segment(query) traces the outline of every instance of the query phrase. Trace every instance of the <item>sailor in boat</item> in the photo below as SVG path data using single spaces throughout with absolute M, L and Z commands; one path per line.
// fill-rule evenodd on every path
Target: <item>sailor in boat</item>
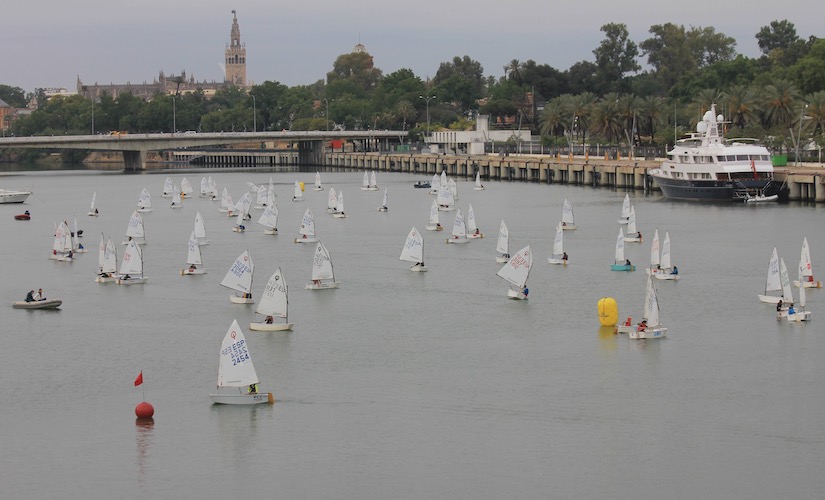
M 321 284 L 321 280 L 316 279 L 311 282 L 315 285 L 319 285 Z
M 27 294 L 25 300 L 25 302 L 32 302 L 35 300 L 34 297 L 34 290 L 30 290 Z
M 30 216 L 30 212 L 27 210 L 23 213 L 27 216 Z
M 44 296 L 42 288 L 39 288 L 37 292 L 35 293 L 33 297 L 33 301 L 41 301 L 46 300 L 45 296 Z
M 95 208 L 94 213 L 95 215 L 99 215 L 99 212 L 97 208 Z
M 672 275 L 677 275 L 679 274 L 678 269 L 678 267 L 674 265 L 671 272 Z
M 783 302 L 781 298 L 780 298 L 778 302 L 777 301 L 776 312 L 779 313 L 782 311 L 783 307 Z
M 476 227 L 474 234 L 477 235 L 481 235 L 480 230 L 477 228 Z
M 566 262 L 568 259 L 568 254 L 565 252 L 564 251 L 562 258 L 562 260 Z
M 440 223 L 436 223 L 436 227 L 439 228 L 436 230 L 441 230 L 442 228 L 441 224 Z
M 78 250 L 81 250 L 85 248 L 82 244 L 83 243 L 78 243 Z
M 627 258 L 625 264 L 626 266 L 630 266 L 632 265 L 630 260 L 628 259 Z
M 414 265 L 414 267 L 423 267 L 424 265 L 423 261 L 421 262 L 416 262 Z
M 526 299 L 527 298 L 529 291 L 528 287 L 525 285 L 522 291 L 522 292 Z
M 789 316 L 795 314 L 795 309 L 793 305 L 793 303 L 791 303 L 788 308 L 788 312 L 787 312 Z
M 646 330 L 648 325 L 647 326 L 647 322 L 644 318 L 638 325 L 637 327 L 637 331 L 641 332 Z
M 248 393 L 251 394 L 257 394 L 257 384 L 250 384 L 248 388 Z
M 265 322 L 267 324 L 273 324 L 274 319 L 273 316 L 269 315 L 267 317 L 266 315 Z
M 195 264 L 191 264 L 188 271 L 193 272 L 197 269 Z

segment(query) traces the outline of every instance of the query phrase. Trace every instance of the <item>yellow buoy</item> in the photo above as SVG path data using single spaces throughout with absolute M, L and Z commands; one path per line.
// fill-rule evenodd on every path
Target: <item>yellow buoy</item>
M 302 182 L 299 182 L 299 187 L 300 185 L 301 192 L 304 192 L 304 182 L 300 181 Z
M 601 326 L 615 326 L 618 322 L 618 307 L 615 299 L 608 297 L 599 299 L 598 304 L 598 315 Z

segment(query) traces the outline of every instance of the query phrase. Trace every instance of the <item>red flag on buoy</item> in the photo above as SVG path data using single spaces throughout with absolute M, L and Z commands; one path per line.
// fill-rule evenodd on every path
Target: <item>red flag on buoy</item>
M 134 382 L 134 384 L 136 387 L 142 384 L 143 382 L 142 369 L 139 374 L 136 378 Z

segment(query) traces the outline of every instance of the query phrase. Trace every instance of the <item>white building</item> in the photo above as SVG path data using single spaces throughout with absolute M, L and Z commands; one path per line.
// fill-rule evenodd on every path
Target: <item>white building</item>
M 485 154 L 485 144 L 492 143 L 501 144 L 511 140 L 519 142 L 529 142 L 531 138 L 530 130 L 489 130 L 489 115 L 478 115 L 476 121 L 476 130 L 470 131 L 445 131 L 433 132 L 427 142 L 430 146 L 430 152 L 435 153 L 474 154 Z

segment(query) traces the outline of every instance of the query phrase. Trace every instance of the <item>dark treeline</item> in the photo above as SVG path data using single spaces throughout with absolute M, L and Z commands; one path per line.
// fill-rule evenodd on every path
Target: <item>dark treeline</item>
M 476 113 L 489 114 L 495 127 L 530 128 L 547 144 L 598 142 L 609 144 L 665 145 L 691 128 L 713 102 L 729 122 L 728 136 L 755 137 L 774 149 L 790 148 L 800 131 L 804 140 L 822 143 L 825 114 L 825 39 L 799 37 L 792 22 L 781 20 L 760 28 L 755 36 L 762 54 L 757 58 L 748 58 L 736 52 L 736 41 L 711 27 L 688 27 L 669 23 L 649 27 L 649 37 L 637 45 L 631 40 L 625 24 L 611 23 L 601 27 L 605 37 L 593 51 L 594 59 L 577 62 L 564 71 L 534 61 L 513 59 L 503 66 L 502 77 L 486 76 L 480 63 L 465 55 L 440 64 L 434 78 L 426 82 L 407 68 L 384 75 L 367 52 L 355 52 L 339 56 L 323 81 L 291 87 L 270 80 L 246 89 L 227 87 L 209 99 L 199 92 L 182 95 L 158 95 L 146 101 L 127 94 L 90 101 L 79 96 L 45 99 L 43 95 L 25 95 L 21 89 L 0 84 L 0 98 L 15 107 L 35 99 L 37 110 L 12 122 L 10 132 L 18 136 L 123 132 L 172 132 L 173 123 L 177 130 L 218 131 L 352 129 L 395 129 L 409 131 L 416 140 L 429 124 L 430 130 L 471 128 Z

